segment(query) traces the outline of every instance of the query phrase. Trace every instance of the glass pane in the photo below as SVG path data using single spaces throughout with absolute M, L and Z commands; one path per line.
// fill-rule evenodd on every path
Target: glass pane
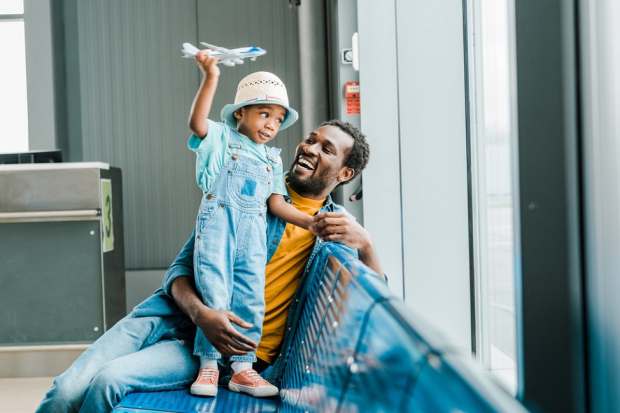
M 24 14 L 23 0 L 0 0 L 0 14 Z
M 511 111 L 510 31 L 509 10 L 511 0 L 473 0 L 473 39 L 474 59 L 473 63 L 474 81 L 470 90 L 475 91 L 473 101 L 472 155 L 475 172 L 473 185 L 474 193 L 476 262 L 478 323 L 478 356 L 484 366 L 500 378 L 512 392 L 516 394 L 516 331 L 514 269 L 512 150 L 513 141 Z
M 0 23 L 0 70 L 0 153 L 26 151 L 28 150 L 28 125 L 26 71 L 24 25 L 24 21 L 6 21 Z

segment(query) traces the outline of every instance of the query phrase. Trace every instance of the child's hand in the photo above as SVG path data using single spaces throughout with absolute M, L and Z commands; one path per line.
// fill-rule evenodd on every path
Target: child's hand
M 318 222 L 313 221 L 309 226 L 308 229 L 315 237 L 320 237 L 320 235 L 318 227 Z
M 215 77 L 219 77 L 220 73 L 220 69 L 217 67 L 218 59 L 215 57 L 210 56 L 211 50 L 209 49 L 200 50 L 196 55 L 195 59 L 203 74 L 207 78 Z

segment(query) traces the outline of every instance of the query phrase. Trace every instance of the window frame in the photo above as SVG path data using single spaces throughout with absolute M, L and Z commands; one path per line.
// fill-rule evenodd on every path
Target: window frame
M 465 28 L 467 84 L 467 96 L 468 114 L 467 118 L 470 206 L 470 226 L 472 266 L 471 272 L 472 284 L 471 296 L 473 312 L 472 317 L 472 331 L 475 338 L 475 358 L 487 370 L 493 373 L 508 369 L 491 366 L 492 360 L 490 340 L 491 334 L 491 304 L 489 300 L 489 275 L 495 268 L 488 268 L 489 252 L 488 242 L 489 218 L 487 200 L 481 201 L 480 197 L 488 195 L 486 178 L 487 162 L 484 151 L 493 142 L 488 142 L 485 134 L 484 111 L 484 91 L 482 17 L 481 0 L 463 0 Z M 518 250 L 518 172 L 516 165 L 518 160 L 516 142 L 518 137 L 516 127 L 517 118 L 516 103 L 514 24 L 514 3 L 508 0 L 507 5 L 508 74 L 509 108 L 510 191 L 512 212 L 512 254 L 513 284 L 516 277 Z M 518 371 L 514 380 L 499 377 L 513 395 L 519 392 Z M 515 369 L 518 369 L 518 320 L 515 316 Z M 514 294 L 516 314 L 517 291 L 515 287 Z
M 24 23 L 24 38 L 25 36 L 25 9 L 24 13 L 18 14 L 6 14 L 0 13 L 0 24 L 10 22 L 20 22 Z M 29 138 L 30 130 L 29 132 L 30 122 L 30 114 L 27 106 L 26 110 L 27 116 L 27 121 L 28 125 L 26 134 L 27 148 L 29 149 L 30 145 Z M 29 101 L 30 99 L 28 95 L 28 86 L 26 90 L 27 97 L 26 98 L 27 105 Z M 28 77 L 26 74 L 26 83 L 28 83 Z M 26 68 L 28 67 L 27 60 L 26 56 Z M 25 49 L 23 53 L 26 53 Z

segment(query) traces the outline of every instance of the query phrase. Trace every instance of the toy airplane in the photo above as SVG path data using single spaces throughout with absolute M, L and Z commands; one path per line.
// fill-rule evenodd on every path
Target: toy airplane
M 258 57 L 267 53 L 267 51 L 259 47 L 248 47 L 233 49 L 231 50 L 206 43 L 201 42 L 202 45 L 212 50 L 211 56 L 219 58 L 219 62 L 227 66 L 234 66 L 237 64 L 244 64 L 243 59 L 249 58 L 251 61 L 255 61 Z M 199 49 L 189 43 L 183 43 L 183 53 L 185 58 L 193 58 L 199 51 Z

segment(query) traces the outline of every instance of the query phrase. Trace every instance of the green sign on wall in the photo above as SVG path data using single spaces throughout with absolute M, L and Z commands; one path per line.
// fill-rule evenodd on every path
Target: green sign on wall
M 112 203 L 112 197 L 111 180 L 107 179 L 101 179 L 102 209 L 102 225 L 103 247 L 103 252 L 113 251 L 114 247 L 113 218 Z

